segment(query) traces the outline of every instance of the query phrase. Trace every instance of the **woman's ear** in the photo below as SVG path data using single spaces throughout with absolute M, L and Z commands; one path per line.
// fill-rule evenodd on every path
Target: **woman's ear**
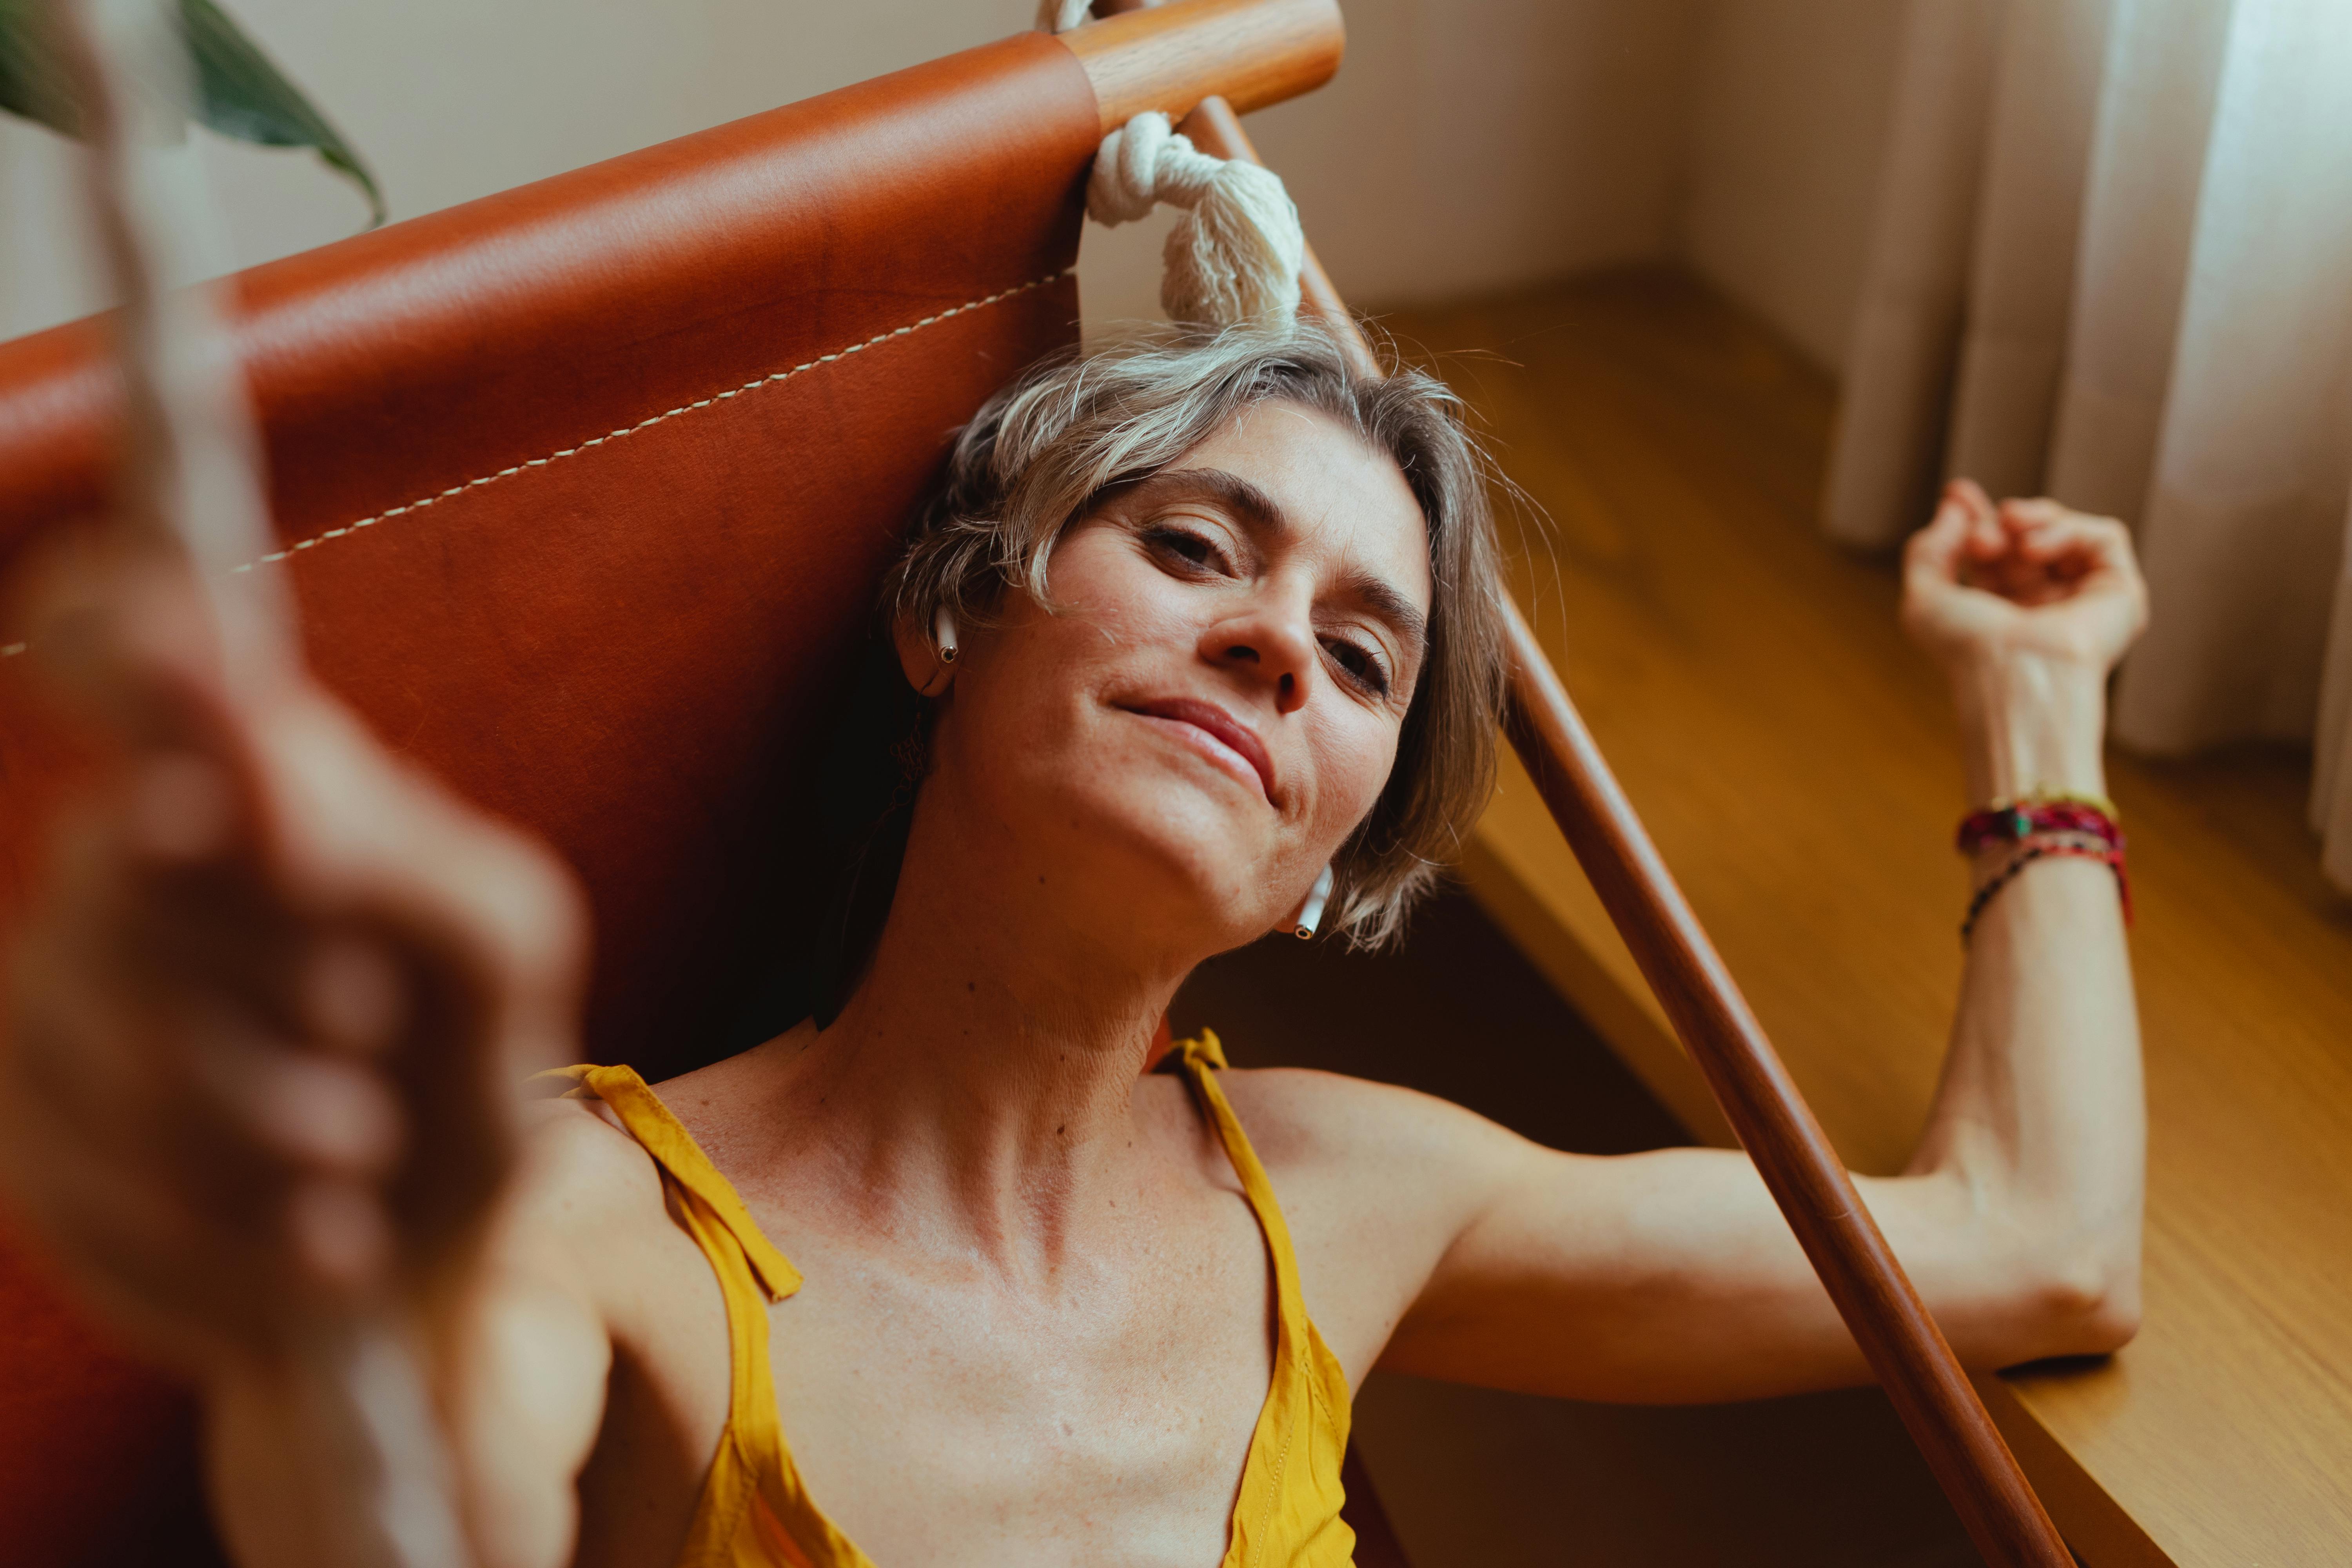
M 930 699 L 944 695 L 952 680 L 953 667 L 960 650 L 954 616 L 950 607 L 940 605 L 929 628 L 921 627 L 918 615 L 901 615 L 893 623 L 893 642 L 907 680 L 919 694 Z

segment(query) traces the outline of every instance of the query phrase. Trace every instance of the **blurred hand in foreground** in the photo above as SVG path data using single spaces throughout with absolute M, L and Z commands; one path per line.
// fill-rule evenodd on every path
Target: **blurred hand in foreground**
M 284 1366 L 310 1314 L 373 1294 L 415 1313 L 461 1282 L 513 1158 L 515 1084 L 528 1069 L 571 1057 L 583 924 L 574 888 L 552 857 L 392 756 L 336 700 L 295 672 L 256 692 L 225 690 L 205 606 L 176 558 L 139 550 L 36 574 L 35 651 L 67 704 L 115 742 L 105 783 L 55 834 L 52 880 L 12 957 L 0 1033 L 0 1180 L 80 1288 L 140 1349 L 205 1385 Z

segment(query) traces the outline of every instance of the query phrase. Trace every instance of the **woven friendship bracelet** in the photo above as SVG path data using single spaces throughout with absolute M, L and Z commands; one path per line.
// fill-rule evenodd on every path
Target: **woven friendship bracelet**
M 2132 924 L 2133 912 L 2124 852 L 2095 834 L 2062 833 L 2035 836 L 2024 842 L 2024 847 L 1980 886 L 1972 896 L 1959 931 L 1964 946 L 1969 942 L 1979 921 L 1994 898 L 2032 863 L 2044 858 L 2066 858 L 2094 859 L 2107 866 L 2115 875 L 2126 925 Z

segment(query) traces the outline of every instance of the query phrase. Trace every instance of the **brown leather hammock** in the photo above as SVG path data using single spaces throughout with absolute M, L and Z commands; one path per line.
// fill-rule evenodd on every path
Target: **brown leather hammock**
M 960 424 L 1024 365 L 1074 342 L 1084 180 L 1101 135 L 1148 108 L 1177 115 L 1205 151 L 1248 156 L 1234 114 L 1318 87 L 1337 69 L 1342 37 L 1334 0 L 1174 0 L 1061 35 L 1027 34 L 247 271 L 233 334 L 264 426 L 278 549 L 257 565 L 291 580 L 312 668 L 385 739 L 478 803 L 538 832 L 575 866 L 592 898 L 598 940 L 586 1050 L 661 1078 L 781 1026 L 772 955 L 809 950 L 833 850 L 824 821 L 824 762 L 885 565 Z M 1532 636 L 1515 615 L 1511 737 L 1668 1013 L 1987 1559 L 2058 1568 L 2072 1561 L 1602 763 Z M 184 1399 L 115 1352 L 51 1290 L 33 1256 L 0 1235 L 0 1537 L 15 1564 L 209 1563 Z M 0 346 L 0 576 L 44 535 L 89 524 L 103 510 L 116 384 L 104 322 L 90 320 Z M 30 694 L 14 657 L 24 633 L 0 622 L 0 942 L 26 904 L 55 807 L 78 786 L 85 761 Z M 1364 1564 L 1401 1561 L 1356 1468 L 1349 1478 Z M 1310 258 L 1309 306 L 1346 318 Z

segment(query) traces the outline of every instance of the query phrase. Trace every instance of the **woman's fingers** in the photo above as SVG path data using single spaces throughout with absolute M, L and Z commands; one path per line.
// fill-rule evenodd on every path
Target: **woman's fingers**
M 2059 548 L 2093 548 L 2104 550 L 2118 543 L 2128 545 L 2128 531 L 2116 519 L 2077 511 L 2048 498 L 2011 499 L 2001 503 L 2000 518 L 2016 542 L 2034 552 L 2047 552 Z
M 355 1059 L 377 1057 L 395 1040 L 407 1020 L 408 1002 L 399 964 L 384 942 L 355 931 L 331 931 L 319 940 L 309 953 L 296 983 L 299 1016 L 309 1037 L 329 1051 Z
M 273 972 L 297 966 L 304 949 L 297 931 L 255 917 L 233 879 L 169 868 L 159 873 L 132 847 L 137 830 L 99 821 L 64 836 L 58 895 L 26 935 L 18 961 L 11 1047 L 17 1068 L 58 1118 L 91 1142 L 157 1165 L 156 1179 L 184 1184 L 223 1207 L 249 1209 L 292 1170 L 373 1177 L 389 1169 L 402 1141 L 400 1110 L 383 1082 L 350 1056 L 324 1051 L 274 994 Z M 339 938 L 316 952 L 331 1040 L 364 1043 L 383 1024 L 381 975 L 351 939 Z
M 2027 558 L 2046 561 L 2068 554 L 2096 551 L 2103 543 L 2101 525 L 2108 521 L 2073 511 L 2048 500 L 2012 500 L 2003 503 L 2001 518 L 2013 549 Z
M 317 1237 L 316 1205 L 300 1187 L 281 1190 L 268 1208 L 226 1221 L 188 1188 L 158 1182 L 151 1170 L 62 1127 L 18 1111 L 9 1116 L 16 1192 L 54 1250 L 100 1307 L 148 1350 L 197 1378 L 219 1368 L 225 1358 L 267 1357 L 304 1307 L 346 1299 L 382 1266 L 362 1250 L 383 1228 L 380 1202 L 331 1215 L 340 1237 Z
M 1965 549 L 1969 555 L 1982 559 L 1995 558 L 2002 552 L 2006 542 L 2000 522 L 1998 510 L 1983 488 L 1971 479 L 1958 477 L 1947 483 L 1944 494 L 1948 501 L 1957 503 L 1967 524 Z
M 201 1021 L 201 1010 L 127 1004 L 98 984 L 68 988 L 54 974 L 34 1007 L 20 1007 L 11 1024 L 12 1089 L 0 1134 L 14 1194 L 92 1299 L 148 1350 L 201 1378 L 232 1357 L 267 1354 L 304 1308 L 345 1300 L 384 1279 L 394 1251 L 380 1185 L 400 1151 L 400 1117 L 383 1086 L 354 1065 L 288 1047 L 251 1030 Z
M 1927 525 L 1915 532 L 1906 543 L 1904 562 L 1906 586 L 1917 592 L 1958 582 L 1962 556 L 1972 525 L 1964 503 L 1948 491 Z
M 2129 529 L 2117 520 L 2074 511 L 2050 500 L 2005 502 L 2003 516 L 2014 537 L 2018 552 L 2028 559 L 2043 563 L 2069 563 L 2077 575 L 2099 569 L 2137 570 Z
M 1901 622 L 1913 638 L 1939 658 L 1950 658 L 1980 635 L 1981 606 L 1970 601 L 1982 598 L 1962 584 L 1969 564 L 1970 539 L 1978 522 L 1968 496 L 1957 488 L 1948 486 L 1935 516 L 1906 545 Z
M 126 848 L 156 865 L 187 865 L 213 860 L 229 850 L 238 825 L 239 794 L 227 769 L 213 758 L 192 751 L 170 750 L 152 753 L 133 764 L 124 811 Z
M 1998 591 L 2033 587 L 2052 581 L 2071 582 L 2099 567 L 2127 560 L 2130 551 L 2128 531 L 2116 520 L 2077 512 L 2046 498 L 2003 500 L 1995 513 L 1997 540 L 1981 539 L 1972 525 L 1968 574 L 1973 581 Z
M 378 1189 L 371 1184 L 315 1175 L 294 1185 L 281 1211 L 285 1232 L 306 1279 L 336 1293 L 357 1294 L 383 1279 L 394 1266 L 397 1252 L 394 1231 Z
M 126 1166 L 143 1170 L 160 1185 L 181 1191 L 226 1223 L 248 1223 L 276 1202 L 282 1188 L 307 1174 L 356 1180 L 378 1180 L 394 1167 L 405 1137 L 402 1111 L 383 1081 L 357 1065 L 290 1046 L 222 997 L 155 991 L 136 976 L 101 977 L 68 971 L 52 975 L 38 1008 L 21 1012 L 14 1027 L 17 1076 L 50 1120 L 91 1145 L 117 1151 Z
M 2108 638 L 2116 655 L 2146 622 L 2146 594 L 2128 529 L 2117 520 L 2077 512 L 2048 500 L 2006 502 L 2003 518 L 2016 538 L 2016 554 L 2037 573 L 2021 602 L 2037 606 L 2078 604 L 2087 612 L 2096 610 L 2111 621 Z
M 2019 550 L 2012 521 L 2006 509 L 1993 509 L 1989 502 L 1973 530 L 1964 581 L 2016 603 L 2030 600 L 2037 594 L 2048 574 L 2042 563 L 2030 559 Z
M 370 1180 L 394 1170 L 404 1142 L 404 1119 L 395 1100 L 378 1078 L 357 1064 L 286 1047 L 255 1034 L 222 1029 L 193 1048 L 194 1079 L 224 1125 L 293 1173 L 306 1172 L 331 1179 Z
M 212 1231 L 173 1194 L 96 1154 L 88 1143 L 31 1116 L 15 1116 L 7 1131 L 13 1163 L 12 1198 L 37 1225 L 44 1242 L 98 1308 L 134 1337 L 143 1350 L 198 1377 L 231 1342 L 248 1352 L 262 1318 L 260 1294 L 272 1287 L 268 1259 L 240 1257 L 244 1236 Z

